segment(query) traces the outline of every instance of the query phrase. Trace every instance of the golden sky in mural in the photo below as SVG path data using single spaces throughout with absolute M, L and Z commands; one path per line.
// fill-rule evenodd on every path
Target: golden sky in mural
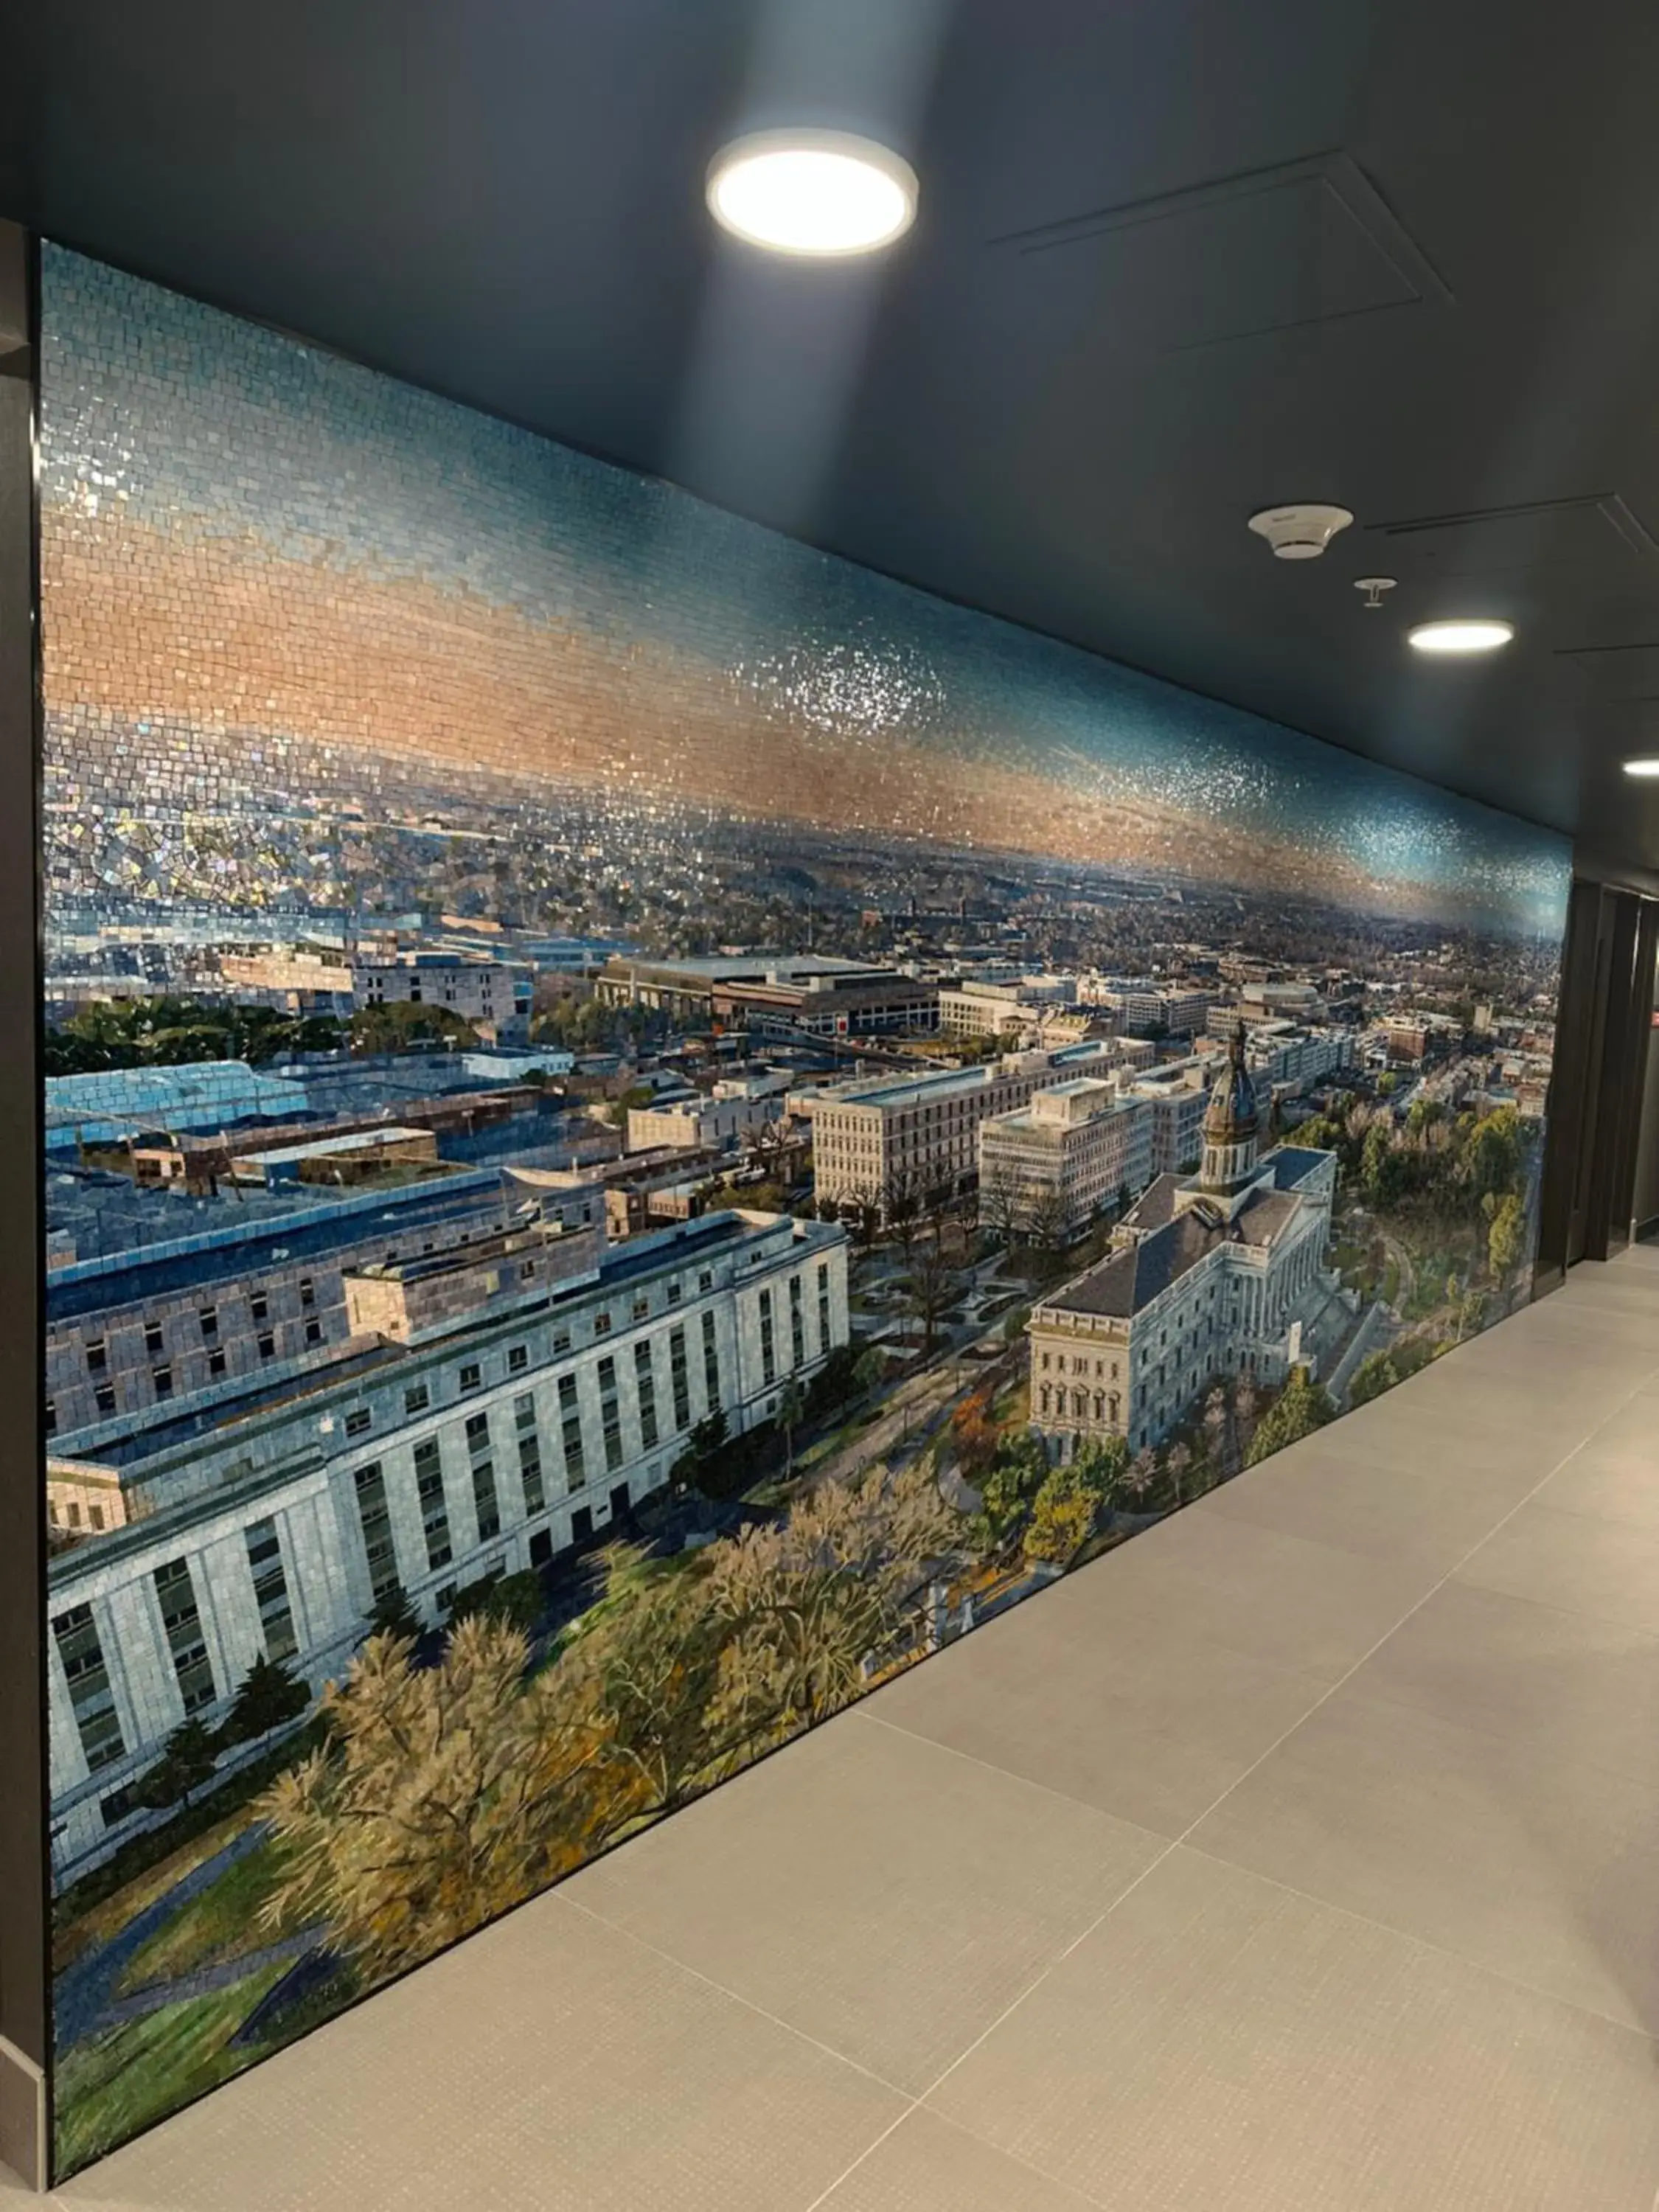
M 48 696 L 124 715 L 185 722 L 229 738 L 283 734 L 377 753 L 456 775 L 475 769 L 532 774 L 651 803 L 698 805 L 845 831 L 879 830 L 989 852 L 1016 851 L 1385 901 L 1389 890 L 1334 854 L 1322 855 L 1169 807 L 897 738 L 885 731 L 825 730 L 758 696 L 727 670 L 667 644 L 606 638 L 586 625 L 541 623 L 458 586 L 381 579 L 276 556 L 246 538 L 162 532 L 117 509 L 96 517 L 49 506 L 42 521 Z

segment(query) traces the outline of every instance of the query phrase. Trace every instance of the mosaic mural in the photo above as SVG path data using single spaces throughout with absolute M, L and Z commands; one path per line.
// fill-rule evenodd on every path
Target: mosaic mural
M 1302 738 L 850 568 L 629 474 L 50 248 L 42 300 L 50 1609 L 58 2171 L 68 2172 L 1035 1591 L 1437 1358 L 1527 1296 L 1568 866 L 1560 841 Z

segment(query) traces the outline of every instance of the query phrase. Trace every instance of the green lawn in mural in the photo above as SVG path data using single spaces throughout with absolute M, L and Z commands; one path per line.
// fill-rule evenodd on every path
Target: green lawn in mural
M 56 251 L 45 258 L 42 471 L 46 670 L 47 1401 L 59 2172 L 106 2150 L 1065 1575 L 1446 1355 L 1527 1297 L 1568 864 L 1559 841 L 1267 725 L 830 561 L 653 485 Z

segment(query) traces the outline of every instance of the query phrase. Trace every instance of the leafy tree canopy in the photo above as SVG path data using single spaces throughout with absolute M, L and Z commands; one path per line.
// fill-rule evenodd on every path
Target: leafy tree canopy
M 337 1050 L 346 1038 L 343 1025 L 331 1016 L 296 1017 L 267 1008 L 214 1003 L 176 995 L 94 1004 L 46 1033 L 42 1063 L 46 1074 L 64 1074 L 149 1066 L 191 1064 L 216 1060 L 241 1060 L 258 1066 L 295 1053 Z
M 393 1054 L 424 1048 L 435 1043 L 451 1047 L 476 1047 L 482 1041 L 475 1028 L 452 1008 L 412 1001 L 391 1001 L 357 1008 L 351 1017 L 349 1034 L 353 1050 L 364 1054 Z

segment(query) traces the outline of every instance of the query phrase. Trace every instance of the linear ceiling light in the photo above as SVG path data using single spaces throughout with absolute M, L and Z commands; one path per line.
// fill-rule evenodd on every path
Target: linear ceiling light
M 1407 633 L 1409 643 L 1420 653 L 1443 655 L 1461 655 L 1486 653 L 1507 644 L 1514 636 L 1513 626 L 1504 620 L 1484 619 L 1443 619 L 1419 624 Z

